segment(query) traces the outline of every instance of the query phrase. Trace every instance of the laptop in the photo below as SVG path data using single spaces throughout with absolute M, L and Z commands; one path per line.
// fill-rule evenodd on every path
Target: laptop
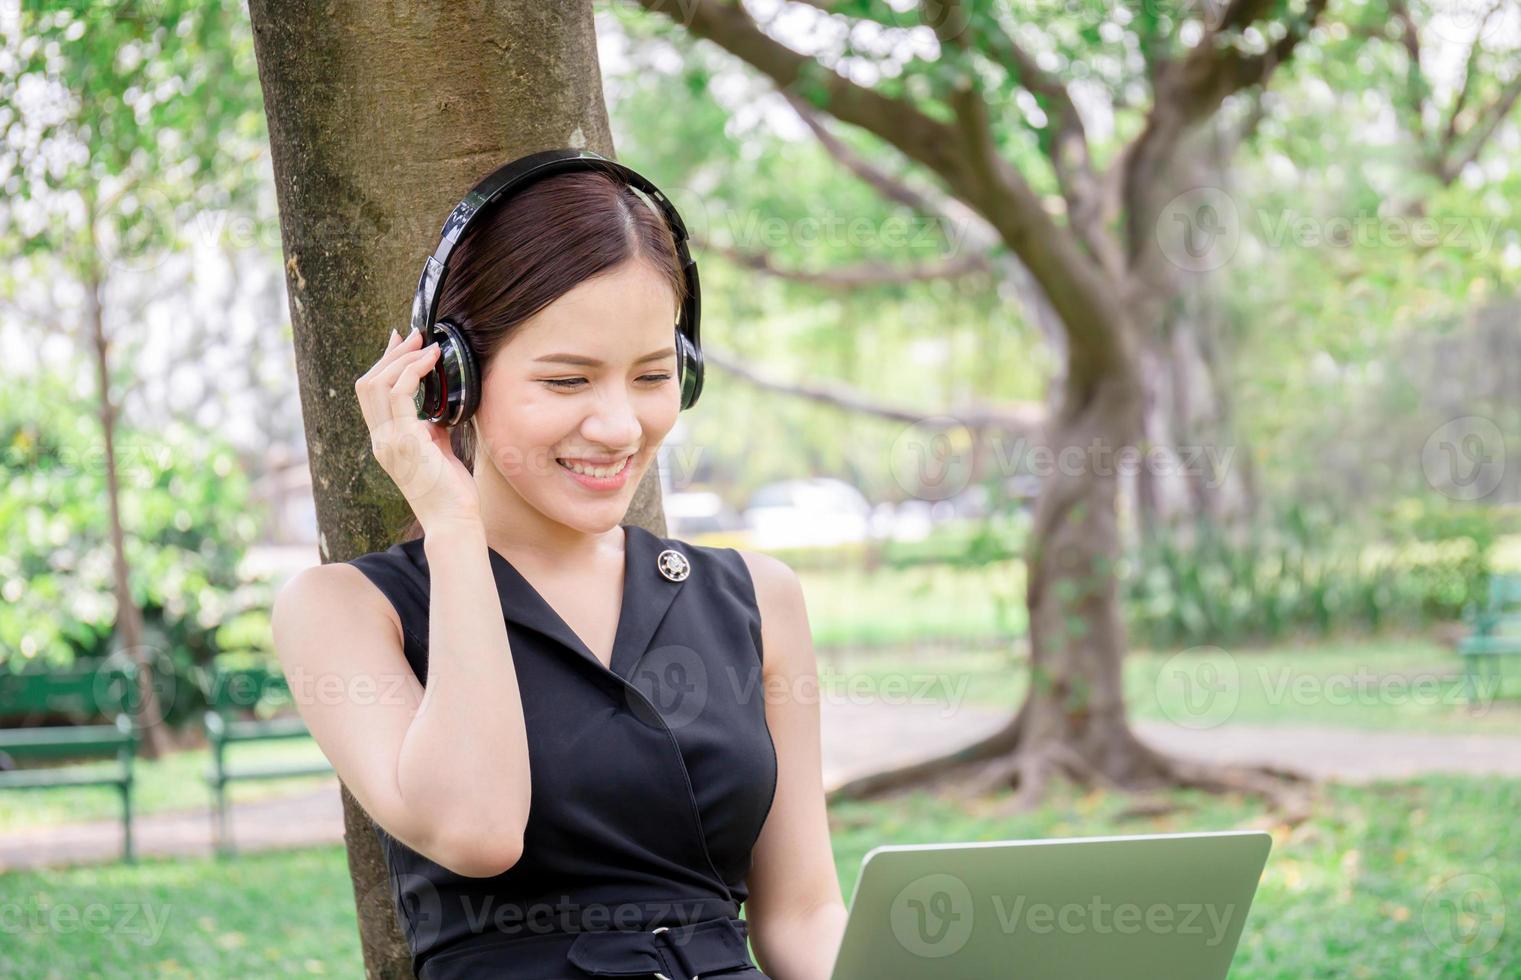
M 1038 980 L 1225 980 L 1271 845 L 1271 835 L 1259 830 L 1011 841 L 878 846 L 866 854 L 852 894 L 846 928 L 830 980 L 992 980 L 999 977 Z

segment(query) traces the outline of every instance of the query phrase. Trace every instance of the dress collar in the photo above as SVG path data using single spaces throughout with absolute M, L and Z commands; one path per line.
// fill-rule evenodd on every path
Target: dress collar
M 659 573 L 658 556 L 671 545 L 666 540 L 637 525 L 621 524 L 625 531 L 624 579 L 619 617 L 611 658 L 611 672 L 628 681 L 650 640 L 686 580 L 674 581 Z M 597 671 L 608 671 L 575 632 L 516 568 L 501 553 L 487 547 L 501 605 L 506 621 L 536 631 L 574 652 Z

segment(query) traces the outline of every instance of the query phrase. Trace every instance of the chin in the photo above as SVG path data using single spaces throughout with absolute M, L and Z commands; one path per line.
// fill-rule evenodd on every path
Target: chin
M 593 496 L 579 491 L 575 488 L 558 487 L 546 488 L 547 492 L 532 501 L 542 512 L 563 524 L 589 533 L 604 532 L 615 528 L 623 519 L 632 501 L 637 483 L 632 480 L 619 492 Z
M 573 507 L 565 506 L 563 500 L 559 509 L 568 512 L 563 514 L 552 511 L 545 511 L 560 523 L 589 535 L 608 533 L 620 525 L 627 511 L 626 504 L 616 504 L 610 501 L 600 505 Z

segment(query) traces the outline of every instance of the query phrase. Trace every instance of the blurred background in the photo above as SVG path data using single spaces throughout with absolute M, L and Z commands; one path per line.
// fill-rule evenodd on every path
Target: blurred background
M 705 22 L 622 2 L 594 3 L 597 58 L 618 157 L 665 189 L 688 222 L 702 276 L 706 395 L 662 447 L 661 488 L 670 537 L 777 554 L 802 578 L 818 660 L 831 826 L 846 897 L 867 849 L 885 843 L 1266 827 L 1276 840 L 1231 977 L 1521 977 L 1521 213 L 1521 7 L 1491 0 L 1335 0 L 1328 4 L 1000 0 L 949 30 L 907 2 L 753 2 L 742 5 L 764 35 L 853 81 L 952 121 L 959 41 L 992 36 L 975 61 L 987 143 L 1027 188 L 1037 242 L 1012 249 L 1007 230 L 894 140 L 784 91 L 734 45 L 698 35 Z M 0 973 L 11 977 L 363 975 L 335 778 L 293 713 L 270 647 L 268 605 L 285 578 L 322 560 L 270 146 L 248 8 L 236 2 L 0 3 L 0 535 Z M 1231 775 L 1126 791 L 1100 772 L 1021 788 L 999 778 L 951 794 L 929 782 L 868 794 L 859 779 L 930 759 L 1001 730 L 1031 695 L 1031 569 L 1043 498 L 1093 472 L 1060 453 L 1087 362 L 1070 301 L 1042 289 L 1042 219 L 1094 255 L 1094 308 L 1138 312 L 1144 339 L 1122 353 L 1143 394 L 1131 414 L 1133 459 L 1112 461 L 1114 561 L 1102 571 L 1121 621 L 1123 715 L 1141 742 Z M 1240 54 L 1197 92 L 1173 66 L 1217 40 Z M 1051 558 L 1050 589 L 1085 589 Z M 1255 15 L 1227 32 L 1219 19 L 1248 6 Z M 1262 789 L 1275 769 L 1305 776 Z

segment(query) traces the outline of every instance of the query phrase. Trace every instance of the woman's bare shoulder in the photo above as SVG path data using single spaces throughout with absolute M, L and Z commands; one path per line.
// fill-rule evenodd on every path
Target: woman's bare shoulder
M 381 616 L 390 623 L 399 641 L 403 638 L 402 625 L 395 606 L 376 583 L 356 565 L 344 560 L 310 566 L 296 573 L 280 589 L 275 602 L 299 618 L 314 620 L 313 625 L 335 626 L 334 618 L 348 615 Z
M 766 600 L 773 600 L 778 597 L 792 592 L 798 581 L 795 571 L 781 559 L 767 553 L 740 549 L 733 549 L 738 553 L 752 578 L 758 598 L 764 596 Z

